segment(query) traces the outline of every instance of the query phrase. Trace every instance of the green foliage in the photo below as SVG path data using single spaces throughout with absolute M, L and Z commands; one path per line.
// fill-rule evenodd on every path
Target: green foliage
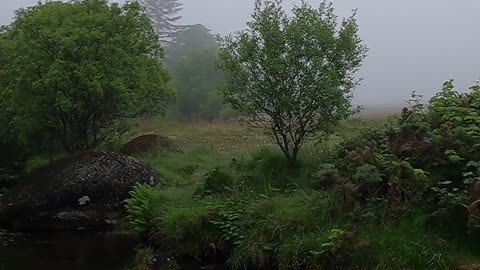
M 149 154 L 143 157 L 144 160 L 156 169 L 165 181 L 169 184 L 178 186 L 195 184 L 196 182 L 201 180 L 204 174 L 213 169 L 219 166 L 224 162 L 225 156 L 209 147 L 204 145 L 185 149 L 183 153 L 175 153 Z
M 194 197 L 195 188 L 191 186 L 190 187 L 174 188 L 168 188 L 159 192 L 162 203 L 157 209 L 162 213 L 158 227 L 160 233 L 164 236 L 161 241 L 164 246 L 170 245 L 178 255 L 183 256 L 185 255 L 195 257 L 200 257 L 210 245 L 221 248 L 221 243 L 220 236 L 212 232 L 210 221 L 215 214 L 213 210 L 218 205 L 222 205 L 225 200 L 221 197 L 207 197 L 201 200 Z
M 477 133 L 478 129 L 476 119 L 478 112 L 477 104 L 480 96 L 478 87 L 473 86 L 470 92 L 460 94 L 454 89 L 452 81 L 447 81 L 440 92 L 435 95 L 427 105 L 423 103 L 420 95 L 413 93 L 408 105 L 399 117 L 391 119 L 384 127 L 373 129 L 349 138 L 338 145 L 337 159 L 332 159 L 344 173 L 358 183 L 363 182 L 375 182 L 379 184 L 370 187 L 360 186 L 360 191 L 369 198 L 373 194 L 378 197 L 386 198 L 389 208 L 407 208 L 413 204 L 420 204 L 427 202 L 428 207 L 445 206 L 451 206 L 458 203 L 465 202 L 468 198 L 468 191 L 473 183 L 477 181 L 479 167 L 477 161 L 480 157 L 476 148 L 476 144 L 480 143 Z
M 270 268 L 274 267 L 276 262 L 285 259 L 280 251 L 285 243 L 289 240 L 316 231 L 317 225 L 321 224 L 326 227 L 328 223 L 326 210 L 327 200 L 323 193 L 311 192 L 295 192 L 288 195 L 283 195 L 279 194 L 270 196 L 260 195 L 259 199 L 250 200 L 247 204 L 238 204 L 246 208 L 238 211 L 238 205 L 235 213 L 243 213 L 238 225 L 243 233 L 240 240 L 233 250 L 230 260 L 230 263 L 234 269 L 243 269 L 249 267 L 255 267 Z
M 165 50 L 166 52 L 166 56 L 165 60 L 168 67 L 173 67 L 185 57 L 197 53 L 210 50 L 214 48 L 219 48 L 215 38 L 211 33 L 205 26 L 200 24 L 195 25 L 186 25 L 182 31 L 177 31 L 174 37 L 175 42 L 166 46 Z
M 129 192 L 130 198 L 126 200 L 126 207 L 130 224 L 132 225 L 135 231 L 146 236 L 149 236 L 156 231 L 156 225 L 158 218 L 158 195 L 156 190 L 151 187 L 147 185 L 142 185 L 138 184 L 133 190 Z
M 286 158 L 278 151 L 273 150 L 270 148 L 262 148 L 248 155 L 237 160 L 234 168 L 238 171 L 238 181 L 240 185 L 259 191 L 264 191 L 270 188 L 280 188 L 282 189 L 294 187 L 292 181 L 295 176 L 295 171 L 292 171 L 289 167 Z
M 359 265 L 363 269 L 370 269 L 374 268 L 381 269 L 439 269 L 437 270 L 451 269 L 447 257 L 448 251 L 435 245 L 436 237 L 427 231 L 426 231 L 421 221 L 417 220 L 406 219 L 406 220 L 389 224 L 383 226 L 373 225 L 368 226 L 360 235 L 368 240 L 370 244 L 363 249 L 354 254 L 353 259 L 355 265 Z
M 118 125 L 123 118 L 147 114 L 163 112 L 163 103 L 173 95 L 169 77 L 161 62 L 163 52 L 150 21 L 139 4 L 134 2 L 129 2 L 123 5 L 111 4 L 104 0 L 76 0 L 68 2 L 54 2 L 40 3 L 35 6 L 17 11 L 14 22 L 2 30 L 0 45 L 8 56 L 0 67 L 0 83 L 1 107 L 6 109 L 9 126 L 21 142 L 27 143 L 33 140 L 44 142 L 50 145 L 61 144 L 65 150 L 70 152 L 93 148 L 106 141 L 119 132 Z
M 365 164 L 357 168 L 355 174 L 353 174 L 352 178 L 357 181 L 360 182 L 378 183 L 383 181 L 383 177 L 384 175 L 379 171 L 377 167 L 369 164 Z
M 335 184 L 340 181 L 340 175 L 334 164 L 330 164 L 326 163 L 328 164 L 323 164 L 321 165 L 319 170 L 312 175 L 313 180 L 313 184 L 316 189 L 322 189 L 329 188 Z
M 214 47 L 200 51 L 196 51 L 181 58 L 171 70 L 175 85 L 177 89 L 177 109 L 180 118 L 188 120 L 198 120 L 199 117 L 209 121 L 219 117 L 220 112 L 223 107 L 223 100 L 216 93 L 216 89 L 220 84 L 223 79 L 222 73 L 216 67 L 218 49 Z
M 373 124 L 365 128 L 358 128 L 351 122 L 328 140 L 309 146 L 302 154 L 300 166 L 292 170 L 282 153 L 266 148 L 232 158 L 228 165 L 219 161 L 206 163 L 198 168 L 221 164 L 222 171 L 233 178 L 233 192 L 220 192 L 213 196 L 195 196 L 198 185 L 170 189 L 160 192 L 165 203 L 157 207 L 162 213 L 162 223 L 157 225 L 168 239 L 175 239 L 178 255 L 226 257 L 232 269 L 454 269 L 480 260 L 477 235 L 478 214 L 474 211 L 474 205 L 466 206 L 475 199 L 468 192 L 478 181 L 480 164 L 475 153 L 475 133 L 466 134 L 463 130 L 476 129 L 465 120 L 454 119 L 455 115 L 466 111 L 450 107 L 441 113 L 435 114 L 441 105 L 423 104 L 419 96 L 415 93 L 407 108 L 400 115 L 380 124 Z M 442 98 L 443 106 L 458 106 L 457 101 L 447 101 L 453 98 L 474 103 L 475 97 L 473 92 Z M 209 172 L 214 188 L 223 187 L 223 174 Z M 456 226 L 449 230 L 434 230 L 432 224 L 441 228 L 446 222 Z M 442 124 L 444 114 L 452 119 Z M 186 156 L 184 165 L 190 162 Z
M 138 250 L 133 263 L 134 267 L 130 269 L 133 270 L 150 270 L 155 261 L 155 251 L 153 248 L 147 247 L 139 250 Z
M 232 191 L 234 183 L 233 178 L 223 170 L 219 168 L 214 168 L 205 174 L 203 178 L 200 182 L 200 186 L 196 193 L 201 196 L 221 194 Z
M 172 76 L 177 92 L 177 102 L 175 105 L 175 115 L 178 119 L 185 120 L 206 120 L 210 122 L 220 117 L 220 114 L 224 107 L 222 98 L 218 95 L 216 90 L 223 80 L 223 73 L 215 66 L 218 59 L 218 46 L 215 38 L 205 26 L 201 25 L 189 25 L 175 35 L 176 42 L 166 47 L 166 55 L 165 62 Z
M 343 244 L 342 241 L 346 233 L 343 229 L 333 228 L 334 229 L 323 230 L 298 237 L 292 237 L 277 249 L 279 260 L 279 269 L 321 269 L 340 268 L 345 261 L 347 254 L 336 254 L 334 250 L 339 248 Z M 347 251 L 343 246 L 341 252 Z M 342 261 L 342 256 L 344 257 Z
M 63 157 L 63 155 L 56 155 L 50 154 L 52 155 L 37 155 L 29 157 L 25 164 L 25 168 L 24 169 L 25 173 L 29 174 L 42 167 L 43 167 L 56 160 Z
M 225 203 L 217 207 L 218 215 L 210 222 L 217 227 L 220 233 L 222 240 L 230 243 L 234 246 L 237 246 L 243 243 L 244 237 L 243 233 L 240 227 L 243 215 L 245 214 L 245 201 L 238 200 L 231 198 L 226 198 Z
M 347 118 L 353 113 L 351 103 L 352 91 L 359 82 L 354 76 L 366 54 L 367 49 L 358 35 L 358 27 L 354 15 L 346 19 L 339 25 L 332 5 L 324 1 L 317 10 L 304 2 L 293 9 L 293 16 L 289 17 L 282 9 L 281 1 L 265 0 L 257 0 L 254 12 L 246 30 L 222 40 L 220 57 L 222 70 L 225 74 L 226 82 L 221 88 L 221 92 L 227 102 L 246 115 L 251 125 L 264 128 L 268 130 L 286 156 L 290 166 L 296 165 L 299 151 L 307 140 L 330 133 L 339 122 Z

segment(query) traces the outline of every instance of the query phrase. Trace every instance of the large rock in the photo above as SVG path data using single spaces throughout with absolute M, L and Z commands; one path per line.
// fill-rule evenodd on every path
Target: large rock
M 179 148 L 170 137 L 157 134 L 144 134 L 146 135 L 141 135 L 133 139 L 127 143 L 122 147 L 121 152 L 128 155 L 138 155 L 156 152 L 180 152 Z
M 0 189 L 4 189 L 3 188 L 7 189 L 13 187 L 19 180 L 21 178 L 20 175 L 13 170 L 0 167 Z
M 0 225 L 4 225 L 17 230 L 45 230 L 72 229 L 81 227 L 96 228 L 110 228 L 124 212 L 124 202 L 133 186 L 137 183 L 147 184 L 152 186 L 160 184 L 158 176 L 154 169 L 145 163 L 131 157 L 115 153 L 91 151 L 77 154 L 54 162 L 38 170 L 23 180 L 0 198 Z

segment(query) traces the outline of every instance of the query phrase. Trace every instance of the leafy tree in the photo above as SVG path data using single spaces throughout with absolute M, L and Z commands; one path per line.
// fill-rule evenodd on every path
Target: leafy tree
M 190 25 L 186 26 L 182 31 L 179 31 L 174 35 L 175 43 L 170 44 L 165 48 L 166 52 L 166 57 L 165 59 L 166 65 L 171 67 L 174 66 L 183 59 L 187 57 L 193 53 L 203 51 L 214 48 L 218 48 L 217 39 L 211 34 L 210 30 L 203 25 L 198 24 L 196 25 Z
M 12 115 L 9 121 L 26 140 L 38 134 L 46 134 L 50 141 L 57 140 L 69 152 L 96 147 L 116 133 L 118 125 L 122 119 L 146 114 L 164 112 L 163 102 L 173 95 L 169 77 L 161 62 L 163 52 L 150 20 L 144 13 L 142 8 L 138 3 L 130 2 L 124 5 L 110 4 L 105 0 L 75 0 L 67 3 L 61 2 L 40 3 L 32 8 L 22 9 L 17 12 L 15 21 L 3 31 L 1 41 L 5 54 L 9 56 L 0 67 L 0 86 L 2 98 L 2 107 Z
M 0 31 L 0 109 L 0 162 L 3 165 L 19 159 L 25 154 L 25 148 L 21 146 L 17 139 L 19 134 L 12 124 L 13 115 L 8 102 L 8 93 L 6 89 L 8 86 L 7 82 L 10 77 L 15 75 L 9 72 L 9 64 L 11 61 L 11 55 L 8 53 L 11 49 L 7 37 L 7 28 L 1 28 Z
M 215 38 L 205 26 L 201 25 L 186 26 L 186 30 L 176 33 L 176 43 L 169 45 L 166 49 L 166 64 L 169 68 L 173 78 L 177 91 L 177 106 L 176 111 L 181 118 L 188 120 L 197 120 L 201 118 L 211 121 L 219 116 L 220 112 L 223 108 L 223 100 L 217 93 L 217 88 L 223 80 L 223 73 L 217 68 L 216 63 L 218 60 L 218 45 Z
M 299 151 L 307 140 L 330 133 L 337 123 L 351 115 L 354 111 L 351 105 L 352 91 L 360 81 L 354 77 L 366 54 L 367 49 L 358 35 L 358 27 L 354 14 L 338 25 L 333 6 L 325 1 L 316 10 L 304 2 L 294 8 L 292 17 L 287 16 L 281 7 L 281 1 L 269 0 L 257 0 L 254 12 L 246 30 L 223 39 L 221 46 L 222 68 L 225 74 L 226 82 L 221 91 L 225 99 L 236 109 L 245 113 L 253 126 L 269 129 L 291 165 L 296 165 Z
M 161 40 L 168 44 L 175 40 L 175 33 L 182 29 L 176 22 L 182 18 L 177 15 L 182 9 L 182 4 L 177 0 L 140 0 L 141 4 L 146 7 L 147 12 L 149 16 L 153 21 L 154 27 Z
M 216 92 L 217 87 L 219 86 L 223 78 L 222 72 L 216 68 L 216 64 L 218 52 L 217 48 L 212 48 L 202 51 L 194 52 L 187 56 L 183 57 L 180 61 L 172 70 L 172 75 L 177 91 L 177 109 L 179 116 L 188 120 L 198 119 L 200 117 L 210 121 L 217 117 L 223 106 L 223 102 L 220 96 Z

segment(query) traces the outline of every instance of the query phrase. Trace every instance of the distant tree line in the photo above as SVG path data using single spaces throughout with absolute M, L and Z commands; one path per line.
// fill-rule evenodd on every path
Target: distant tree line
M 222 98 L 217 94 L 217 89 L 223 81 L 223 72 L 217 68 L 219 46 L 216 38 L 204 25 L 180 25 L 178 21 L 182 18 L 179 14 L 182 9 L 182 4 L 177 0 L 139 0 L 145 8 L 148 15 L 152 20 L 155 29 L 166 49 L 166 53 L 164 61 L 173 79 L 177 94 L 175 103 L 170 104 L 168 112 L 169 116 L 183 121 L 207 121 L 211 122 L 216 119 L 225 120 L 238 114 L 229 106 L 224 106 Z
M 177 95 L 176 104 L 171 108 L 170 113 L 178 119 L 190 121 L 212 121 L 216 119 L 225 119 L 237 115 L 230 107 L 223 104 L 223 100 L 218 93 L 218 88 L 224 80 L 223 72 L 218 67 L 218 59 L 219 46 L 216 39 L 204 25 L 184 25 L 184 29 L 176 33 L 174 37 L 175 42 L 166 47 L 166 53 L 165 62 L 173 79 L 174 84 L 177 90 Z

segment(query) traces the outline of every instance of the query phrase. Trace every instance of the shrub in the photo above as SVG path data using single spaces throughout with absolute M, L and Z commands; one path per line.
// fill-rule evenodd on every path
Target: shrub
M 378 168 L 375 166 L 368 164 L 366 164 L 359 167 L 357 167 L 355 172 L 352 177 L 352 178 L 358 182 L 377 183 L 379 183 L 383 181 L 384 174 L 380 172 Z
M 153 236 L 157 229 L 158 219 L 159 218 L 158 211 L 158 206 L 159 204 L 157 191 L 153 188 L 147 185 L 138 184 L 133 190 L 129 192 L 130 198 L 126 200 L 126 207 L 130 224 L 132 225 L 135 231 L 139 233 L 143 236 L 149 238 Z
M 196 193 L 201 196 L 221 194 L 232 191 L 234 183 L 233 178 L 223 170 L 219 168 L 214 168 L 205 174 L 203 178 L 198 185 L 200 185 Z
M 322 164 L 319 170 L 312 175 L 312 180 L 314 188 L 319 189 L 327 189 L 337 183 L 340 179 L 339 171 L 336 168 L 334 164 Z
M 280 152 L 267 148 L 263 148 L 247 156 L 238 160 L 237 168 L 238 172 L 238 180 L 250 188 L 259 191 L 265 191 L 272 187 L 284 189 L 289 187 L 293 182 L 292 180 L 295 176 L 295 170 L 289 168 L 287 160 Z
M 293 237 L 278 247 L 276 251 L 279 265 L 279 269 L 307 269 L 311 270 L 320 269 L 345 269 L 349 267 L 351 263 L 349 254 L 353 248 L 350 241 L 346 242 L 346 233 L 343 229 L 335 228 L 325 229 L 312 233 Z

